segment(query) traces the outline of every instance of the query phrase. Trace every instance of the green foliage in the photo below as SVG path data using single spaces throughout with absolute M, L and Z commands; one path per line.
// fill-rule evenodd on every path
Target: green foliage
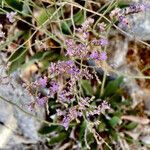
M 23 6 L 22 2 L 21 2 L 18 0 L 5 0 L 6 3 L 11 7 L 17 10 L 21 11 Z
M 67 139 L 68 135 L 66 132 L 61 132 L 57 135 L 59 136 L 52 137 L 49 141 L 48 144 L 51 144 L 49 145 L 54 144 L 55 144 L 60 142 L 66 139 Z
M 85 21 L 84 12 L 83 10 L 79 10 L 73 17 L 73 19 L 76 25 L 80 25 Z
M 115 125 L 118 125 L 120 121 L 121 121 L 119 117 L 115 116 L 113 116 L 109 121 L 109 123 L 113 128 L 117 126 Z
M 81 84 L 83 88 L 83 89 L 87 95 L 92 96 L 94 92 L 93 93 L 93 89 L 90 82 L 87 80 L 83 80 L 82 79 Z
M 45 135 L 46 134 L 50 134 L 51 132 L 58 131 L 62 130 L 62 126 L 54 125 L 49 126 L 45 125 L 41 127 L 38 132 L 41 134 Z
M 104 93 L 103 98 L 109 97 L 113 95 L 118 89 L 123 80 L 123 77 L 119 77 L 119 78 L 113 81 L 110 81 L 106 87 Z
M 38 16 L 37 19 L 36 17 L 38 26 L 42 25 L 49 19 L 52 21 L 57 20 L 58 16 L 59 18 L 60 13 L 55 13 L 57 14 L 53 15 L 56 10 L 54 7 L 51 7 L 47 9 L 42 8 L 44 9 L 38 10 L 40 11 Z

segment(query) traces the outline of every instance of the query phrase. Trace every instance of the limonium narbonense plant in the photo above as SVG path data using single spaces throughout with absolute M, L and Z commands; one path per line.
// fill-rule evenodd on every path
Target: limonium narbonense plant
M 60 60 L 56 62 L 51 62 L 48 71 L 47 75 L 39 77 L 36 81 L 31 84 L 30 92 L 36 97 L 34 101 L 29 105 L 32 110 L 37 105 L 43 107 L 51 102 L 49 101 L 55 100 L 57 106 L 55 111 L 52 117 L 53 122 L 57 123 L 63 126 L 67 132 L 73 123 L 79 124 L 84 121 L 88 122 L 91 126 L 89 128 L 93 133 L 96 140 L 97 140 L 96 133 L 93 126 L 100 123 L 99 116 L 101 115 L 105 115 L 109 118 L 105 113 L 111 111 L 111 106 L 108 102 L 103 96 L 103 91 L 104 85 L 101 85 L 101 98 L 97 99 L 94 95 L 90 94 L 85 94 L 83 90 L 83 81 L 88 81 L 96 87 L 100 84 L 104 84 L 105 77 L 102 82 L 97 75 L 95 68 L 88 65 L 88 62 L 94 62 L 97 66 L 102 68 L 102 70 L 107 70 L 107 68 L 104 68 L 105 64 L 107 63 L 108 55 L 107 45 L 109 44 L 108 37 L 107 39 L 109 26 L 107 23 L 103 22 L 98 23 L 96 29 L 93 29 L 94 19 L 88 18 L 80 27 L 76 29 L 74 36 L 67 37 L 64 42 L 64 60 Z M 120 8 L 116 8 L 110 12 L 110 18 L 115 19 L 120 22 L 124 26 L 128 26 L 128 20 L 126 16 L 129 14 L 145 11 L 146 7 L 144 4 L 135 4 L 128 7 L 122 9 Z M 14 13 L 8 14 L 8 19 L 12 22 L 14 21 L 13 17 Z M 93 80 L 97 82 L 92 83 Z
M 59 118 L 58 122 L 63 125 L 66 130 L 68 129 L 71 122 L 75 120 L 80 123 L 79 119 L 83 117 L 87 119 L 91 116 L 98 115 L 102 113 L 104 114 L 106 110 L 110 110 L 110 107 L 106 100 L 100 100 L 99 105 L 91 105 L 95 99 L 94 96 L 85 96 L 82 91 L 82 80 L 92 80 L 95 76 L 84 62 L 89 61 L 97 61 L 100 63 L 104 63 L 107 59 L 107 52 L 103 48 L 109 44 L 107 38 L 99 36 L 98 34 L 91 39 L 89 38 L 92 33 L 92 26 L 94 22 L 93 18 L 88 18 L 82 25 L 81 27 L 77 29 L 77 34 L 78 38 L 74 39 L 73 38 L 69 38 L 65 40 L 65 44 L 66 50 L 65 55 L 68 60 L 66 60 L 55 62 L 51 62 L 50 66 L 48 70 L 48 76 L 41 77 L 32 84 L 36 92 L 36 100 L 30 105 L 34 106 L 36 104 L 40 106 L 44 106 L 51 98 L 56 99 L 57 103 L 60 103 L 63 107 L 56 109 L 56 115 L 55 117 Z M 98 26 L 97 32 L 105 32 L 105 26 L 107 26 L 103 23 Z
M 56 99 L 56 102 L 62 104 L 61 110 L 60 108 L 56 109 L 55 117 L 60 118 L 57 121 L 64 126 L 67 131 L 71 122 L 75 120 L 79 123 L 79 118 L 83 117 L 83 118 L 88 120 L 89 116 L 94 115 L 99 115 L 110 109 L 110 105 L 108 104 L 106 100 L 100 100 L 99 105 L 92 105 L 95 98 L 94 96 L 85 96 L 82 91 L 82 86 L 81 84 L 82 80 L 91 80 L 96 77 L 96 74 L 91 71 L 86 63 L 88 61 L 92 61 L 97 62 L 102 65 L 108 58 L 107 54 L 106 47 L 109 43 L 107 37 L 106 30 L 107 32 L 107 25 L 103 22 L 97 24 L 97 29 L 93 30 L 94 19 L 88 18 L 80 27 L 76 29 L 76 37 L 71 38 L 67 38 L 64 43 L 66 51 L 65 54 L 66 59 L 62 61 L 55 62 L 51 62 L 50 66 L 48 70 L 48 75 L 40 78 L 32 84 L 34 90 L 36 94 L 36 100 L 29 105 L 33 107 L 34 105 L 44 106 L 51 98 Z M 126 16 L 127 15 L 133 13 L 137 13 L 145 10 L 146 6 L 143 4 L 135 4 L 130 6 L 123 9 L 117 8 L 110 12 L 110 17 L 117 19 L 121 23 L 128 26 L 128 22 Z M 10 22 L 13 22 L 15 13 L 12 12 L 6 15 Z

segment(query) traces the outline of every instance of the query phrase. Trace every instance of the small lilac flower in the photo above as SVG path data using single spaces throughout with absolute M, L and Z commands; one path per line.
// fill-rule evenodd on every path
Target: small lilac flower
M 106 28 L 106 25 L 103 21 L 102 23 L 100 23 L 97 25 L 99 29 L 100 32 L 104 32 Z
M 71 94 L 69 91 L 63 90 L 58 94 L 58 98 L 60 101 L 67 102 L 69 99 L 69 97 Z
M 47 97 L 43 97 L 41 98 L 37 98 L 36 102 L 37 102 L 38 105 L 42 107 L 46 104 L 47 100 Z
M 82 37 L 84 38 L 82 39 L 86 39 L 85 40 L 89 38 L 89 33 L 87 32 L 83 32 Z
M 145 4 L 141 4 L 140 7 L 141 11 L 143 11 L 143 12 L 147 10 L 150 6 L 150 5 L 146 4 L 148 5 Z
M 75 66 L 74 65 L 74 62 L 72 60 L 68 60 L 67 62 L 66 60 L 66 65 L 67 65 L 71 67 Z
M 98 59 L 99 57 L 99 56 L 98 52 L 95 52 L 95 51 L 91 53 L 90 56 L 91 59 Z
M 80 29 L 82 32 L 87 31 L 90 26 L 94 23 L 94 19 L 90 18 L 88 18 L 82 25 L 81 29 Z
M 64 126 L 65 130 L 68 130 L 70 121 L 69 117 L 64 116 L 66 117 L 63 118 L 62 125 Z
M 71 39 L 66 39 L 65 43 L 66 43 L 67 46 L 73 46 L 74 45 L 74 41 Z
M 108 40 L 103 38 L 99 40 L 101 46 L 105 46 L 108 45 Z
M 107 60 L 107 53 L 104 51 L 100 53 L 100 60 L 104 61 Z
M 110 106 L 107 101 L 104 100 L 101 105 L 100 108 L 101 108 L 101 112 L 104 113 L 106 111 L 104 110 L 109 110 L 110 108 Z
M 91 42 L 95 45 L 101 46 L 105 46 L 108 45 L 108 40 L 103 38 L 102 38 L 98 40 L 94 40 Z
M 119 17 L 120 15 L 120 13 L 121 9 L 119 8 L 115 8 L 115 9 L 111 11 L 110 16 L 111 18 L 115 17 Z
M 46 87 L 47 83 L 47 79 L 46 75 L 43 79 L 42 76 L 37 82 L 40 86 L 44 88 L 45 87 Z
M 122 27 L 127 27 L 129 23 L 127 18 L 124 16 L 120 16 L 119 19 L 120 24 L 121 22 Z
M 14 16 L 18 13 L 16 12 L 11 12 L 6 14 L 6 18 L 8 18 L 9 22 L 13 23 L 15 20 Z
M 54 81 L 51 82 L 50 91 L 54 94 L 59 90 L 59 86 L 58 83 L 57 83 Z
M 66 114 L 66 112 L 64 111 L 59 110 L 61 109 L 57 109 L 56 112 L 57 112 L 57 116 L 65 116 Z

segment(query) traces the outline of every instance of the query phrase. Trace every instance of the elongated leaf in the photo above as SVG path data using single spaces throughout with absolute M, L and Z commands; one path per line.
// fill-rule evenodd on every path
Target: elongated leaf
M 85 133 L 86 125 L 87 127 L 86 121 L 83 121 L 80 128 L 80 130 L 79 134 L 80 132 L 79 137 L 79 139 L 82 143 L 83 139 Z
M 11 62 L 18 61 L 16 60 L 20 58 L 18 57 L 20 57 L 26 53 L 26 49 L 22 48 L 20 48 L 12 54 L 9 58 L 8 61 Z
M 41 25 L 52 16 L 55 11 L 55 8 L 53 7 L 51 7 L 47 9 L 41 9 L 39 16 L 37 18 L 37 23 L 39 27 Z M 57 17 L 58 14 L 58 13 L 52 17 L 51 20 L 56 20 L 58 16 Z
M 134 122 L 132 122 L 125 126 L 126 129 L 131 130 L 132 130 L 137 127 L 138 123 Z
M 84 21 L 85 20 L 84 15 L 84 11 L 82 10 L 78 11 L 73 17 L 74 21 L 76 25 L 81 25 Z
M 109 124 L 113 127 L 114 127 L 121 121 L 119 117 L 115 116 L 109 120 Z
M 93 89 L 89 81 L 87 80 L 82 80 L 81 84 L 86 94 L 92 96 L 93 94 Z
M 123 77 L 119 77 L 119 78 L 113 81 L 110 81 L 107 85 L 104 92 L 103 98 L 111 96 L 116 92 L 123 80 Z
M 22 10 L 22 8 L 23 4 L 18 0 L 5 0 L 6 3 L 12 7 L 20 11 Z
M 64 34 L 71 34 L 73 32 L 70 30 L 70 26 L 69 23 L 66 22 L 68 21 L 62 21 L 61 24 L 61 29 Z
M 48 143 L 48 144 L 52 145 L 50 144 L 55 144 L 60 142 L 66 139 L 68 136 L 66 132 L 63 132 L 59 133 L 59 135 L 54 137 L 52 137 Z
M 38 132 L 41 134 L 48 134 L 52 132 L 57 131 L 62 128 L 61 127 L 61 126 L 56 125 L 53 125 L 49 126 L 44 126 L 40 128 Z

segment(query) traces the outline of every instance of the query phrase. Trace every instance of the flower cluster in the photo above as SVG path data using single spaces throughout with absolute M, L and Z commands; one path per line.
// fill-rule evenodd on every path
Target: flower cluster
M 96 51 L 93 51 L 90 55 L 91 60 L 92 59 L 105 61 L 106 59 L 107 61 L 107 54 L 104 50 L 104 52 L 100 52 L 100 53 Z
M 102 113 L 104 114 L 106 110 L 109 110 L 110 108 L 109 104 L 105 101 L 101 102 L 103 103 L 97 107 L 98 106 L 93 106 L 90 104 L 90 100 L 87 96 L 85 99 L 81 98 L 78 103 L 79 104 L 68 109 L 68 111 L 64 110 L 64 111 L 59 110 L 61 109 L 56 110 L 57 112 L 57 116 L 60 117 L 58 116 L 63 116 L 62 124 L 65 128 L 67 130 L 69 126 L 69 123 L 74 120 L 78 120 L 78 118 L 82 117 L 84 114 L 85 113 L 87 117 L 93 116 L 96 115 L 100 115 Z
M 104 32 L 106 29 L 106 25 L 103 21 L 102 23 L 98 23 L 97 25 L 98 27 L 100 32 Z
M 129 23 L 128 18 L 127 20 L 126 15 L 135 13 L 142 12 L 146 10 L 148 6 L 145 4 L 133 4 L 128 7 L 122 9 L 120 8 L 115 8 L 112 12 L 111 10 L 110 17 L 113 18 L 114 18 L 118 20 L 123 26 L 127 26 Z
M 95 45 L 100 46 L 104 46 L 108 45 L 108 41 L 109 40 L 103 38 L 96 40 L 92 40 L 92 43 Z
M 82 25 L 82 27 L 77 29 L 80 34 L 81 34 L 83 39 L 85 40 L 89 38 L 89 31 L 94 22 L 94 19 L 90 18 L 88 18 Z
M 70 39 L 66 40 L 67 51 L 66 55 L 67 57 L 67 55 L 71 57 L 74 56 L 72 57 L 86 58 L 88 57 L 87 53 L 88 53 L 87 47 L 83 44 L 77 44 L 71 39 Z
M 105 102 L 98 106 L 96 105 L 92 105 L 91 103 L 93 99 L 83 94 L 82 84 L 81 80 L 87 80 L 91 81 L 94 77 L 93 72 L 83 63 L 88 61 L 87 60 L 103 61 L 107 61 L 107 52 L 103 50 L 108 44 L 108 39 L 97 36 L 94 38 L 95 36 L 89 40 L 88 38 L 85 38 L 85 36 L 90 34 L 94 20 L 90 18 L 86 20 L 78 30 L 82 34 L 84 38 L 80 38 L 76 40 L 70 38 L 65 41 L 66 49 L 66 53 L 65 55 L 67 60 L 64 60 L 55 62 L 51 62 L 50 66 L 48 70 L 48 75 L 43 77 L 38 78 L 34 83 L 35 92 L 36 100 L 29 106 L 36 106 L 36 104 L 43 107 L 51 99 L 56 100 L 56 103 L 61 104 L 61 107 L 57 111 L 56 116 L 61 119 L 56 120 L 61 123 L 64 127 L 67 130 L 71 122 L 76 120 L 77 122 L 83 117 L 88 117 L 96 115 L 100 115 L 100 114 L 105 112 L 105 110 L 109 109 L 109 105 Z M 99 24 L 99 32 L 104 32 L 106 27 L 104 23 Z M 68 61 L 67 56 L 69 59 Z

